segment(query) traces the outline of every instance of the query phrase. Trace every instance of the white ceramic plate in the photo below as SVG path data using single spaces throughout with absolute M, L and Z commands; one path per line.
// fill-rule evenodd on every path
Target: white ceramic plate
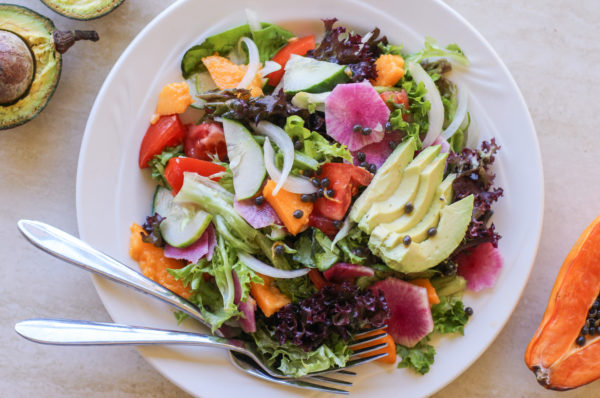
M 487 42 L 461 17 L 438 0 L 379 0 L 364 4 L 357 1 L 329 0 L 307 0 L 282 4 L 282 0 L 264 0 L 260 2 L 233 0 L 207 3 L 193 0 L 181 0 L 172 5 L 149 24 L 130 45 L 115 65 L 99 93 L 88 121 L 79 159 L 77 182 L 77 210 L 79 231 L 83 240 L 137 269 L 136 264 L 128 256 L 129 225 L 134 222 L 141 223 L 149 212 L 154 186 L 147 172 L 140 172 L 137 163 L 138 148 L 154 108 L 158 92 L 163 85 L 180 79 L 179 62 L 185 50 L 207 36 L 245 22 L 244 8 L 253 8 L 264 21 L 283 23 L 300 34 L 320 26 L 319 19 L 334 17 L 364 33 L 377 25 L 392 43 L 402 43 L 410 50 L 421 48 L 425 35 L 436 37 L 441 44 L 458 42 L 472 63 L 467 74 L 457 76 L 470 88 L 470 109 L 485 140 L 495 136 L 502 148 L 497 164 L 497 184 L 505 188 L 505 194 L 496 207 L 495 223 L 503 238 L 499 244 L 505 263 L 496 288 L 465 297 L 465 302 L 476 310 L 465 331 L 465 338 L 442 338 L 436 345 L 438 353 L 432 370 L 426 376 L 417 376 L 413 372 L 372 364 L 360 368 L 352 396 L 397 396 L 414 397 L 430 395 L 453 380 L 481 355 L 492 342 L 510 316 L 526 283 L 535 255 L 541 229 L 543 206 L 543 187 L 541 163 L 535 131 L 523 99 L 509 72 Z M 223 352 L 204 348 L 141 348 L 142 355 L 163 374 L 191 394 L 207 397 L 226 396 L 270 396 L 306 396 L 307 390 L 286 388 L 253 378 L 233 368 Z M 97 291 L 115 322 L 166 328 L 177 328 L 175 320 L 168 306 L 119 286 L 96 278 Z M 182 325 L 183 329 L 195 329 L 192 322 Z

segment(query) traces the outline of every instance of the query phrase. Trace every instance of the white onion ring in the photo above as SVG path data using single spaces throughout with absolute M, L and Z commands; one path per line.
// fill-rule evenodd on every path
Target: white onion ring
M 333 251 L 336 244 L 339 241 L 346 237 L 350 231 L 351 225 L 350 217 L 346 217 L 343 222 L 342 226 L 335 236 L 332 242 L 331 249 Z
M 295 156 L 293 141 L 283 129 L 272 123 L 265 121 L 260 121 L 257 125 L 253 126 L 255 131 L 259 134 L 270 138 L 277 146 L 283 155 L 283 163 L 280 180 L 276 180 L 277 184 L 273 192 L 275 196 L 285 183 L 291 171 Z
M 294 193 L 304 194 L 308 194 L 316 192 L 316 189 L 308 178 L 289 176 L 288 177 L 282 186 L 286 191 Z M 263 147 L 264 155 L 264 161 L 267 172 L 272 180 L 279 184 L 282 179 L 282 173 L 276 166 L 274 160 L 275 153 L 267 136 Z M 274 191 L 274 195 L 276 195 L 275 190 Z
M 423 143 L 423 147 L 430 146 L 441 133 L 444 119 L 444 109 L 440 94 L 435 84 L 426 71 L 422 68 L 420 64 L 413 62 L 408 62 L 407 66 L 414 80 L 418 83 L 422 82 L 428 92 L 423 97 L 430 102 L 430 109 L 428 114 L 429 122 L 429 127 Z
M 238 255 L 240 261 L 249 268 L 256 272 L 266 276 L 283 279 L 287 279 L 299 277 L 307 274 L 310 270 L 309 268 L 305 268 L 296 270 L 284 270 L 276 268 L 265 263 L 243 252 L 239 252 Z
M 238 48 L 241 55 L 242 53 L 241 42 L 245 43 L 248 49 L 249 61 L 245 75 L 237 86 L 236 88 L 247 89 L 254 79 L 259 70 L 260 66 L 260 61 L 258 49 L 256 45 L 250 38 L 246 37 L 242 37 L 238 44 Z
M 249 27 L 252 33 L 253 32 L 261 29 L 261 26 L 257 13 L 250 9 L 245 9 L 246 16 Z
M 479 135 L 479 129 L 476 120 L 471 117 L 470 120 L 470 124 L 467 133 L 466 147 L 473 149 L 475 149 L 478 147 Z M 466 119 L 465 119 L 464 123 L 468 120 Z
M 262 77 L 264 77 L 269 74 L 276 71 L 280 70 L 282 68 L 280 64 L 276 62 L 272 61 L 266 61 L 264 67 L 261 69 L 260 73 Z
M 455 114 L 451 123 L 441 134 L 442 137 L 447 140 L 450 139 L 463 123 L 467 112 L 468 97 L 468 93 L 467 89 L 463 86 L 457 86 L 458 91 L 457 100 L 457 108 Z

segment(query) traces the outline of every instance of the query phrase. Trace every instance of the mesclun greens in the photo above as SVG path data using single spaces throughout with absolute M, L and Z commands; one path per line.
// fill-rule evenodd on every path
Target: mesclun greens
M 171 158 L 183 156 L 184 154 L 183 145 L 179 145 L 172 147 L 168 147 L 163 150 L 161 154 L 155 155 L 148 163 L 152 173 L 152 178 L 157 181 L 161 185 L 170 188 L 168 183 L 165 178 L 164 173 L 166 166 L 168 162 Z

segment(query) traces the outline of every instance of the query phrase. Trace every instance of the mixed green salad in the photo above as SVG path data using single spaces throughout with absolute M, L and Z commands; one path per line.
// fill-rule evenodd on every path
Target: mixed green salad
M 132 255 L 139 261 L 143 272 L 199 306 L 214 331 L 254 342 L 266 360 L 286 374 L 298 376 L 346 363 L 351 353 L 347 343 L 354 332 L 387 324 L 387 356 L 381 360 L 425 374 L 434 361 L 435 349 L 429 342 L 434 334 L 462 334 L 473 309 L 464 305 L 461 298 L 466 288 L 476 291 L 494 286 L 502 263 L 497 247 L 500 237 L 491 221 L 493 203 L 504 193 L 495 186 L 492 166 L 499 147 L 493 139 L 478 146 L 478 134 L 470 125 L 467 88 L 453 80 L 453 73 L 468 73 L 468 59 L 455 43 L 443 48 L 429 37 L 420 51 L 411 53 L 396 43 L 390 43 L 377 28 L 363 35 L 336 24 L 336 19 L 324 20 L 324 35 L 299 37 L 280 26 L 260 22 L 250 13 L 248 23 L 209 37 L 186 51 L 181 61 L 182 82 L 169 84 L 161 91 L 155 115 L 140 145 L 139 168 L 148 168 L 157 184 L 152 210 L 142 227 L 132 228 Z

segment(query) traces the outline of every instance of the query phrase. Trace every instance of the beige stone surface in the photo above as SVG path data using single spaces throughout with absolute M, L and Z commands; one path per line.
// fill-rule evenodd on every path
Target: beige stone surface
M 21 218 L 40 219 L 76 234 L 75 199 L 75 178 L 79 147 L 88 114 L 96 95 L 112 65 L 131 40 L 153 17 L 170 4 L 170 0 L 129 0 L 107 17 L 85 23 L 64 18 L 52 12 L 37 0 L 16 0 L 20 3 L 49 16 L 63 29 L 97 29 L 102 39 L 98 44 L 80 43 L 65 56 L 61 82 L 50 104 L 40 116 L 27 125 L 0 133 L 0 267 L 0 397 L 188 397 L 149 366 L 133 348 L 66 348 L 35 345 L 18 337 L 13 330 L 14 322 L 31 317 L 58 317 L 110 321 L 95 291 L 88 274 L 60 262 L 32 248 L 17 232 L 16 221 Z M 598 133 L 600 80 L 597 72 L 600 61 L 600 6 L 596 0 L 530 0 L 522 3 L 500 0 L 446 0 L 452 6 L 476 27 L 497 51 L 513 74 L 529 106 L 538 134 L 543 158 L 546 189 L 545 220 L 540 248 L 530 280 L 515 313 L 495 342 L 462 376 L 438 393 L 435 397 L 546 397 L 560 394 L 543 390 L 523 364 L 523 352 L 540 319 L 555 276 L 563 258 L 580 232 L 600 211 L 599 157 L 600 137 Z M 574 391 L 562 393 L 561 397 L 600 397 L 600 384 L 596 383 Z

